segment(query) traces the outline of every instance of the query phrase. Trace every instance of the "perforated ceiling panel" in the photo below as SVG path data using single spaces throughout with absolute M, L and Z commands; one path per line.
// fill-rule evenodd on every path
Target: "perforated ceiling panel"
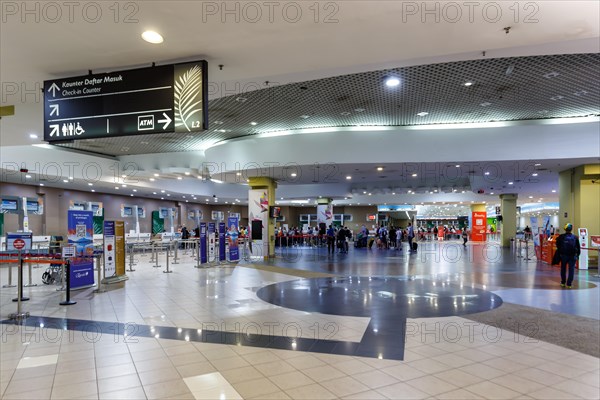
M 209 144 L 228 139 L 261 133 L 310 128 L 360 126 L 408 126 L 412 125 L 466 123 L 576 117 L 600 114 L 600 54 L 572 54 L 562 55 L 488 59 L 418 66 L 362 73 L 278 86 L 273 86 L 260 90 L 209 101 L 209 131 L 192 134 L 145 135 L 115 138 L 77 141 L 65 146 L 87 151 L 112 155 L 140 154 L 197 150 Z M 383 83 L 388 76 L 397 76 L 402 83 L 393 89 Z

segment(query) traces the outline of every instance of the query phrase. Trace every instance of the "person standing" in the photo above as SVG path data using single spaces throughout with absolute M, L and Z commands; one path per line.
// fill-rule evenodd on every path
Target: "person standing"
M 335 251 L 335 233 L 334 229 L 332 225 L 330 225 L 326 232 L 327 239 L 328 253 L 333 255 Z
M 574 276 L 575 264 L 581 252 L 579 238 L 572 233 L 573 227 L 571 223 L 567 223 L 564 228 L 566 230 L 564 234 L 559 235 L 556 242 L 557 251 L 559 252 L 561 261 L 561 287 L 567 287 L 568 289 L 572 288 L 572 283 Z M 567 274 L 567 266 L 568 268 L 568 277 Z
M 463 246 L 466 247 L 466 244 L 468 240 L 468 231 L 466 225 L 463 229 L 462 234 L 463 242 Z
M 413 246 L 414 230 L 412 225 L 409 221 L 407 231 L 407 236 L 409 248 L 410 251 L 413 251 Z

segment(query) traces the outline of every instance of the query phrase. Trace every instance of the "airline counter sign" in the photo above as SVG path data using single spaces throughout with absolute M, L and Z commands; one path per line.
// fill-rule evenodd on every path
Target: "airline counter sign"
M 85 139 L 160 133 L 183 133 L 207 130 L 208 104 L 207 64 L 204 60 L 185 64 L 172 64 L 139 69 L 67 78 L 44 82 L 44 139 L 49 142 L 61 142 Z

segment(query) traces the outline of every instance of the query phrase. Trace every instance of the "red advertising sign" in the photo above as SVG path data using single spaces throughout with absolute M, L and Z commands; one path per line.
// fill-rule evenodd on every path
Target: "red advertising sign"
M 472 212 L 472 217 L 471 240 L 473 241 L 482 241 L 482 242 L 486 240 L 487 218 L 487 214 L 484 210 L 484 212 Z
M 13 247 L 18 250 L 20 250 L 24 248 L 26 243 L 24 243 L 26 242 L 22 239 L 16 238 L 13 243 Z

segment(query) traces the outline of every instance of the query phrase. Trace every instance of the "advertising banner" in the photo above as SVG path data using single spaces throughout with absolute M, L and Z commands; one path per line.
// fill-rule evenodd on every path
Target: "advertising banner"
M 486 240 L 487 218 L 486 212 L 472 212 L 472 223 L 471 236 L 471 240 L 475 242 L 482 242 Z
M 543 219 L 543 232 L 548 238 L 550 235 L 550 216 L 544 216 Z
M 268 249 L 268 228 L 269 208 L 268 195 L 266 190 L 262 189 L 253 189 L 249 191 L 248 209 L 249 207 L 249 220 L 252 231 L 250 236 L 252 240 L 250 248 L 251 250 L 252 256 L 261 257 L 269 254 Z
M 226 227 L 225 223 L 221 222 L 218 226 L 219 248 L 219 261 L 225 261 L 226 257 L 226 246 L 225 241 Z
M 540 246 L 539 227 L 538 218 L 536 217 L 530 217 L 530 220 L 532 233 L 534 245 L 535 247 L 539 247 Z
M 589 259 L 588 254 L 589 253 L 588 248 L 588 232 L 587 228 L 578 228 L 578 234 L 580 243 L 581 253 L 579 257 L 578 269 L 584 270 L 582 269 L 588 270 Z
M 68 242 L 76 247 L 76 257 L 71 260 L 70 276 L 71 284 L 71 288 L 75 289 L 94 285 L 93 264 L 93 211 L 68 210 Z
M 227 238 L 229 245 L 229 261 L 239 261 L 239 253 L 238 240 L 239 232 L 238 227 L 239 221 L 237 217 L 229 217 L 227 223 L 228 229 L 227 234 Z
M 125 228 L 124 221 L 115 221 L 115 255 L 116 263 L 115 267 L 117 276 L 125 276 Z
M 201 222 L 200 225 L 200 242 L 199 251 L 200 263 L 207 263 L 208 260 L 207 255 L 207 225 L 205 222 Z
M 317 220 L 318 224 L 323 223 L 325 223 L 327 228 L 333 223 L 333 205 L 334 204 L 331 203 L 327 204 L 318 204 L 317 207 Z
M 215 261 L 216 251 L 215 247 L 216 243 L 215 231 L 216 227 L 215 223 L 211 222 L 209 223 L 208 224 L 208 258 L 209 262 L 211 262 Z
M 104 277 L 108 278 L 116 275 L 115 243 L 115 221 L 104 221 L 104 242 L 103 246 L 104 268 Z

